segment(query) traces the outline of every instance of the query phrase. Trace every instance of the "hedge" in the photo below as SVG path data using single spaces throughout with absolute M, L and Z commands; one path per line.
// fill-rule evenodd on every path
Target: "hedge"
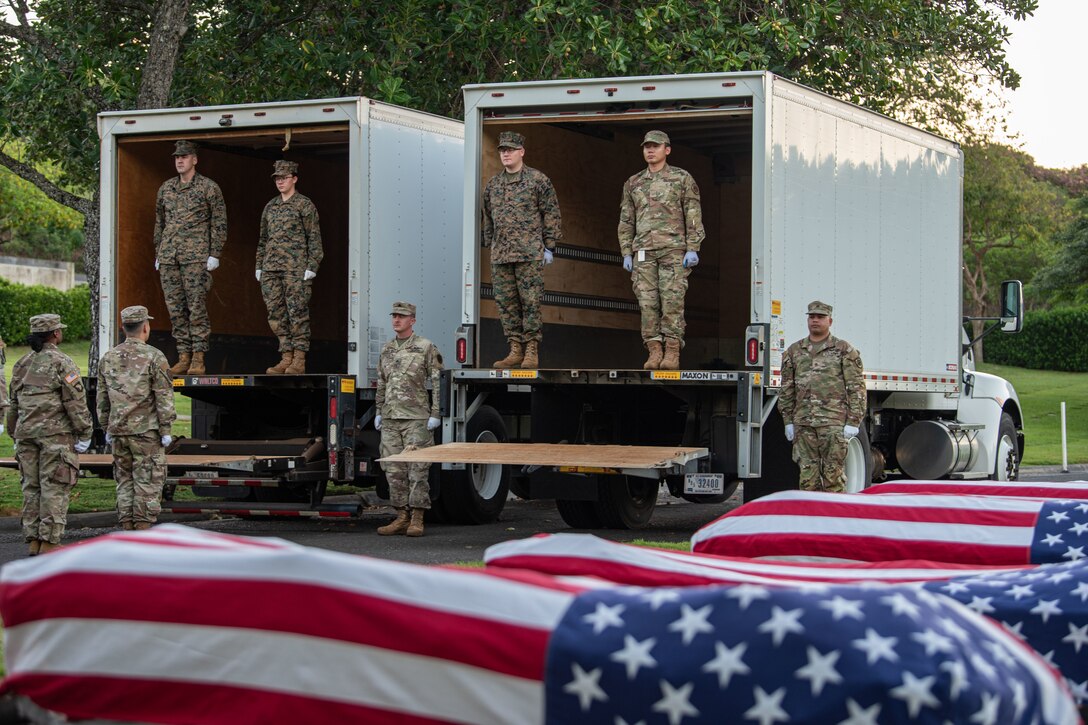
M 24 345 L 29 333 L 29 318 L 35 314 L 50 313 L 59 314 L 67 328 L 64 332 L 66 339 L 89 339 L 91 335 L 90 295 L 88 285 L 79 285 L 66 292 L 39 285 L 27 286 L 0 279 L 0 334 L 7 345 Z
M 1019 334 L 1002 334 L 999 330 L 987 337 L 984 344 L 985 362 L 1035 369 L 1078 372 L 1088 372 L 1088 307 L 1080 307 L 1027 312 L 1023 328 Z

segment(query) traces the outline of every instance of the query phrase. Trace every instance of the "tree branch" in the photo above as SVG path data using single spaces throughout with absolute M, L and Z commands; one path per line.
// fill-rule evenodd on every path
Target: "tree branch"
M 72 64 L 64 59 L 62 54 L 55 44 L 43 36 L 27 23 L 23 22 L 20 26 L 7 23 L 0 23 L 0 36 L 7 36 L 37 49 L 44 54 L 47 59 L 56 64 L 61 74 L 69 81 L 74 81 L 75 70 Z M 97 87 L 80 84 L 81 90 L 98 109 L 105 109 L 109 107 Z
M 21 178 L 33 184 L 47 196 L 54 201 L 85 215 L 92 211 L 93 204 L 91 200 L 73 194 L 56 185 L 35 168 L 8 155 L 0 149 L 0 164 L 7 168 Z

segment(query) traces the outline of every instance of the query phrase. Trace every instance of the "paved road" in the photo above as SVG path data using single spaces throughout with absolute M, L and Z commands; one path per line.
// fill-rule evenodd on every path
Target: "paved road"
M 528 537 L 538 533 L 572 532 L 562 520 L 551 501 L 514 501 L 508 502 L 499 522 L 479 526 L 427 525 L 425 537 L 416 539 L 377 536 L 375 529 L 392 519 L 392 509 L 387 506 L 368 506 L 360 518 L 341 521 L 333 519 L 211 519 L 196 515 L 168 515 L 163 519 L 214 531 L 255 536 L 277 536 L 305 545 L 351 553 L 425 564 L 436 564 L 480 561 L 487 546 L 510 539 Z M 684 542 L 698 528 L 741 503 L 740 490 L 729 501 L 718 505 L 697 505 L 663 494 L 648 528 L 637 531 L 593 530 L 595 535 L 618 541 L 646 540 L 665 542 Z M 114 513 L 71 515 L 66 541 L 70 542 L 98 536 L 116 530 Z M 25 556 L 25 545 L 21 536 L 18 516 L 0 518 L 0 563 Z M 1055 467 L 1024 469 L 1021 480 L 1042 481 L 1088 480 L 1088 465 L 1080 465 L 1063 475 Z

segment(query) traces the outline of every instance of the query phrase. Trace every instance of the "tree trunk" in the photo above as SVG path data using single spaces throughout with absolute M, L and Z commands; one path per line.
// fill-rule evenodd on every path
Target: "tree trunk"
M 88 376 L 97 376 L 97 367 L 100 356 L 98 332 L 101 324 L 99 307 L 100 253 L 100 225 L 99 188 L 95 187 L 94 194 L 82 210 L 84 217 L 83 231 L 84 235 L 84 249 L 83 258 L 89 289 L 91 324 L 91 335 L 88 356 Z
M 181 41 L 188 29 L 188 19 L 190 0 L 159 0 L 155 5 L 152 30 L 147 58 L 142 71 L 140 88 L 137 100 L 137 109 L 164 108 L 169 105 L 170 92 L 175 72 Z

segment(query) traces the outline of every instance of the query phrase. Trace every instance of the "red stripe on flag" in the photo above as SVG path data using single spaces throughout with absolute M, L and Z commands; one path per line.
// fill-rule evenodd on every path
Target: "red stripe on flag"
M 960 524 L 983 526 L 1004 526 L 1018 528 L 1034 528 L 1038 511 L 987 510 L 983 508 L 945 508 L 938 505 L 927 506 L 916 499 L 909 505 L 874 505 L 867 502 L 855 503 L 849 500 L 849 495 L 831 494 L 835 498 L 820 500 L 758 500 L 751 502 L 717 519 L 724 519 L 734 516 L 767 516 L 774 515 L 811 517 L 815 516 L 854 519 Z M 917 556 L 907 558 L 927 558 Z

